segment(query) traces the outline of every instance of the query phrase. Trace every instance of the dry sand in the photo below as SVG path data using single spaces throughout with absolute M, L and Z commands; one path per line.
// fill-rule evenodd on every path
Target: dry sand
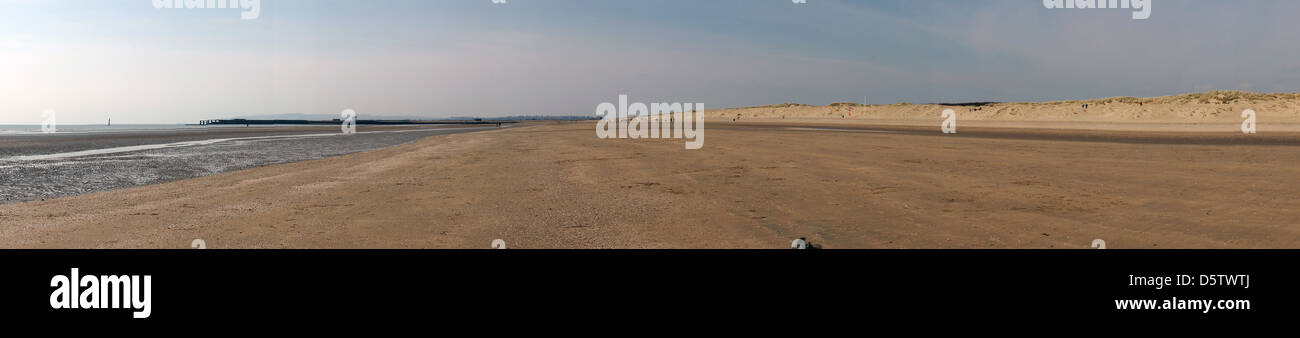
M 1086 248 L 1095 239 L 1104 239 L 1111 248 L 1300 248 L 1300 165 L 1300 134 L 1156 133 L 1121 131 L 1001 130 L 966 127 L 958 135 L 943 136 L 934 128 L 833 124 L 849 131 L 826 130 L 827 125 L 709 123 L 702 150 L 685 150 L 682 140 L 597 140 L 592 122 L 540 124 L 523 128 L 430 137 L 412 144 L 340 157 L 250 169 L 188 180 L 45 201 L 0 205 L 0 248 L 185 248 L 197 237 L 214 248 L 488 248 L 493 239 L 503 239 L 510 248 L 787 248 L 793 238 L 805 237 L 828 248 Z

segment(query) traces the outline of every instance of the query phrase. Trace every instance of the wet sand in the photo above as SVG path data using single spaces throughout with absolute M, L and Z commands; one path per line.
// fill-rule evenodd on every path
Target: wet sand
M 231 138 L 298 135 L 302 134 L 335 133 L 341 132 L 339 126 L 209 126 L 200 128 L 191 127 L 186 128 L 122 131 L 66 132 L 50 134 L 18 134 L 0 135 L 0 158 L 15 156 L 81 151 L 95 149 L 193 141 L 223 138 Z M 430 128 L 430 126 L 359 126 L 358 131 L 385 131 Z M 440 125 L 435 128 L 466 128 L 475 126 Z
M 791 239 L 803 237 L 829 248 L 1087 248 L 1094 239 L 1104 239 L 1109 248 L 1300 248 L 1300 192 L 1300 149 L 1292 145 L 1298 134 L 1266 135 L 1280 144 L 1264 145 L 1233 141 L 1239 135 L 1172 134 L 1155 137 L 1141 133 L 1075 131 L 1058 141 L 1051 130 L 1034 131 L 1034 137 L 979 136 L 975 127 L 947 137 L 937 132 L 848 132 L 816 129 L 815 125 L 768 126 L 708 124 L 704 149 L 685 151 L 682 140 L 602 140 L 594 137 L 594 123 L 545 124 L 506 130 L 435 136 L 402 146 L 337 157 L 251 169 L 174 182 L 45 201 L 0 205 L 0 248 L 183 248 L 202 238 L 209 248 L 488 248 L 494 239 L 503 239 L 509 248 L 787 248 Z
M 10 135 L 0 136 L 0 153 L 8 153 L 12 156 L 0 156 L 0 204 L 72 196 L 87 193 L 173 181 L 235 170 L 348 154 L 412 142 L 431 135 L 478 131 L 495 128 L 412 126 L 389 127 L 365 126 L 352 135 L 343 135 L 338 128 L 302 127 L 227 127 L 162 130 Z

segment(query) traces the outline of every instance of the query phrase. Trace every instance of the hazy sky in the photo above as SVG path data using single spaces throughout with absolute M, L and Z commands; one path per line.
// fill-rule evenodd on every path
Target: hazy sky
M 1150 20 L 1132 20 L 1129 9 L 1045 9 L 1041 0 L 906 0 L 850 1 L 810 0 L 805 5 L 786 0 L 512 0 L 496 5 L 489 0 L 341 1 L 311 0 L 262 0 L 260 18 L 241 21 L 239 9 L 155 9 L 151 0 L 0 0 L 0 124 L 40 123 L 42 109 L 55 109 L 61 123 L 101 123 L 110 116 L 118 123 L 188 122 L 241 115 L 292 113 L 335 114 L 350 107 L 361 115 L 492 116 L 523 114 L 593 114 L 596 106 L 626 93 L 639 102 L 701 102 L 712 108 L 795 102 L 815 104 L 869 99 L 870 103 L 1041 100 L 1123 96 L 1156 96 L 1208 89 L 1300 92 L 1300 0 L 1154 0 Z

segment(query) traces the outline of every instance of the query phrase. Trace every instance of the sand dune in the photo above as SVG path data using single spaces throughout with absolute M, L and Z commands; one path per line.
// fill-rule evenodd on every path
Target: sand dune
M 753 107 L 712 110 L 705 112 L 710 121 L 729 121 L 734 118 L 747 119 L 806 119 L 920 121 L 927 123 L 937 120 L 944 109 L 954 109 L 963 121 L 1035 122 L 1093 123 L 1238 124 L 1242 121 L 1241 112 L 1247 109 L 1255 110 L 1262 129 L 1267 123 L 1284 124 L 1300 124 L 1300 93 L 1278 94 L 1263 94 L 1235 91 L 1213 91 L 1204 93 L 1148 98 L 1120 97 L 1089 100 L 973 104 L 912 104 L 864 105 L 856 103 L 837 103 L 825 106 L 816 106 L 791 103 Z

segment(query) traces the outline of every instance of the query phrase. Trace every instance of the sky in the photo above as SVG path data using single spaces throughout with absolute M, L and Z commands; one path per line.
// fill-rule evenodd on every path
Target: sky
M 697 102 L 710 109 L 793 102 L 822 105 L 837 102 L 893 103 L 898 102 L 1040 101 L 1125 96 L 1156 96 L 1213 90 L 1300 92 L 1300 0 L 1153 0 L 1150 19 L 1134 21 L 1131 9 L 1047 9 L 1040 0 L 883 0 L 877 1 L 781 0 L 507 0 L 503 5 L 487 0 L 261 0 L 257 19 L 241 20 L 240 9 L 158 9 L 151 0 L 0 0 L 0 124 L 40 124 L 44 109 L 56 111 L 59 123 L 194 123 L 198 120 L 262 114 L 334 114 L 353 108 L 361 118 L 380 115 L 430 116 L 593 115 L 596 106 L 625 94 L 634 102 Z

